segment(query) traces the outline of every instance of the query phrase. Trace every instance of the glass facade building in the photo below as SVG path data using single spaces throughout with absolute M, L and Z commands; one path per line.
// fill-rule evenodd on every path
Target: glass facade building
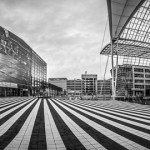
M 32 61 L 31 73 L 32 91 L 32 95 L 36 95 L 40 93 L 41 91 L 41 93 L 45 90 L 47 82 L 47 65 L 45 61 L 37 54 L 36 53 L 35 51 L 32 51 L 32 59 L 31 63 Z
M 20 38 L 11 32 L 7 30 L 2 27 L 0 27 L 0 96 L 24 96 L 36 94 L 45 88 L 46 84 L 47 74 L 47 65 L 45 61 L 38 55 L 37 55 L 35 51 Z

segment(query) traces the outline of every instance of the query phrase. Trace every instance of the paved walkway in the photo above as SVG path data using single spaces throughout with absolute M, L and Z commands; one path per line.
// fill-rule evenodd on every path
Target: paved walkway
M 133 150 L 150 150 L 150 106 L 132 103 L 117 101 L 90 101 L 72 100 L 46 99 L 42 99 L 27 97 L 16 97 L 10 98 L 0 99 L 0 150 L 6 149 L 7 150 L 27 150 L 25 149 L 34 150 L 66 150 L 64 149 L 72 150 L 76 149 L 85 150 L 124 150 L 128 149 Z

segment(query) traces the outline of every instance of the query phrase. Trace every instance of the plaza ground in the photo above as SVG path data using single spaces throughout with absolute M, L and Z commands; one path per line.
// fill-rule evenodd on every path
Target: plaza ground
M 33 97 L 12 97 L 10 98 L 1 98 L 0 101 L 0 150 L 4 149 L 9 150 L 18 150 L 16 149 L 24 150 L 28 149 L 33 150 L 66 150 L 64 149 L 71 150 L 85 150 L 83 149 L 92 150 L 102 150 L 106 149 L 111 150 L 123 150 L 127 149 L 134 150 L 146 150 L 150 149 L 150 105 L 145 105 L 134 103 L 119 101 L 101 101 L 79 100 L 71 100 L 54 98 L 50 99 Z

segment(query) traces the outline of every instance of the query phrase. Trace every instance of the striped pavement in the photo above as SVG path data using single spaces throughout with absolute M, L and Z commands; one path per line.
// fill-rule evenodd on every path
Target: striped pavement
M 118 101 L 86 101 L 80 100 L 48 99 L 28 97 L 15 97 L 13 98 L 8 98 L 0 99 L 0 150 L 28 150 L 75 150 L 108 150 L 150 150 L 150 106 L 126 102 Z

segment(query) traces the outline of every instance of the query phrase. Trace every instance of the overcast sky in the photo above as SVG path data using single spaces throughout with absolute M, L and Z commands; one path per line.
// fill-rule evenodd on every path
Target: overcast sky
M 81 78 L 81 74 L 85 73 L 85 71 L 90 74 L 98 74 L 98 78 L 103 77 L 104 70 L 106 63 L 106 59 L 102 56 L 99 55 L 101 49 L 103 36 L 107 18 L 107 9 L 106 0 L 1 0 L 0 5 L 0 26 L 4 27 L 20 37 L 47 62 L 47 77 L 67 77 L 68 79 Z M 109 30 L 107 30 L 103 46 L 109 42 Z M 108 71 L 107 77 L 111 76 L 108 69 Z

